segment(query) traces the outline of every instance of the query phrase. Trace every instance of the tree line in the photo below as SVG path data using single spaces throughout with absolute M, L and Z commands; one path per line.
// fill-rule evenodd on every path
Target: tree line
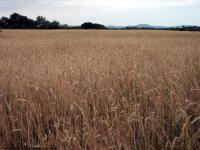
M 69 26 L 66 24 L 62 24 L 57 21 L 50 21 L 46 19 L 46 18 L 42 16 L 38 16 L 35 20 L 31 19 L 26 16 L 21 15 L 17 13 L 13 13 L 8 19 L 8 17 L 4 17 L 0 18 L 0 29 L 108 29 L 106 26 L 100 24 L 88 22 L 86 22 L 79 26 Z M 166 30 L 185 31 L 200 31 L 200 27 L 198 26 L 182 26 L 180 27 L 159 28 L 146 28 L 132 27 L 114 28 L 109 28 L 110 30 L 114 29 L 131 30 L 145 30 L 143 29 L 152 30 Z
M 171 30 L 182 31 L 200 31 L 200 27 L 198 26 L 180 26 L 182 27 L 175 28 L 171 28 Z
M 0 29 L 107 29 L 105 26 L 100 24 L 88 22 L 84 23 L 80 26 L 69 26 L 66 24 L 62 24 L 57 21 L 52 21 L 52 22 L 48 20 L 44 17 L 42 16 L 38 16 L 36 19 L 36 20 L 31 19 L 26 16 L 21 15 L 17 13 L 13 13 L 9 18 L 3 16 L 0 20 Z
M 154 27 L 150 28 L 152 27 L 147 28 L 143 27 L 144 28 L 132 27 L 126 27 L 123 29 L 128 30 L 163 30 L 178 31 L 200 31 L 200 27 L 198 26 L 181 26 L 179 27 L 173 27 L 159 28 L 152 28 Z

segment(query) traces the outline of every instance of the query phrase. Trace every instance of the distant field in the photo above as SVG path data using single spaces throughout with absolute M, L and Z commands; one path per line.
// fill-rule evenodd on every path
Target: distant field
M 28 30 L 3 30 L 0 34 L 0 148 L 39 147 L 43 148 L 56 147 L 60 150 L 64 149 L 119 150 L 156 150 L 173 149 L 200 150 L 200 33 L 190 32 L 158 31 L 99 31 L 91 30 L 87 31 L 77 30 L 54 30 L 50 31 Z

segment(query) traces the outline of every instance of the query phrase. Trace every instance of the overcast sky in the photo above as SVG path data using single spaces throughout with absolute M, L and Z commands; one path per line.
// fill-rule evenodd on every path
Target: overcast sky
M 34 19 L 39 15 L 43 15 L 50 20 L 57 20 L 63 23 L 71 25 L 79 25 L 84 22 L 88 21 L 100 23 L 107 25 L 133 25 L 140 24 L 163 25 L 169 26 L 176 25 L 200 25 L 200 0 L 0 0 L 0 16 L 9 16 L 11 13 L 16 12 Z

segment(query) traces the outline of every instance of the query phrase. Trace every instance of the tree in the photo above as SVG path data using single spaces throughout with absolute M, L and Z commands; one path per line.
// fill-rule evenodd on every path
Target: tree
M 0 20 L 0 28 L 4 28 L 4 24 L 1 18 Z
M 81 26 L 82 29 L 93 29 L 94 27 L 93 23 L 89 22 L 85 22 L 87 23 L 83 23 Z
M 61 27 L 59 28 L 64 29 L 69 29 L 70 28 L 67 24 L 63 24 L 59 26 Z
M 36 18 L 37 26 L 39 29 L 59 29 L 60 27 L 60 23 L 57 21 L 49 22 L 51 21 L 46 20 L 46 18 L 42 16 L 39 16 Z
M 38 16 L 36 19 L 36 22 L 39 24 L 43 24 L 46 20 L 46 18 L 42 16 Z
M 60 23 L 57 21 L 53 21 L 52 23 L 51 21 L 50 28 L 53 29 L 59 29 L 60 27 Z
M 95 23 L 96 24 L 94 24 L 90 22 L 85 22 L 87 23 L 83 23 L 81 26 L 82 29 L 108 29 L 103 25 Z
M 41 29 L 45 28 L 45 27 L 47 23 L 47 22 L 46 18 L 42 16 L 38 16 L 36 19 L 37 25 L 37 27 Z
M 62 28 L 62 27 L 59 22 L 57 21 L 49 22 L 46 18 L 42 16 L 38 16 L 35 20 L 30 19 L 26 16 L 21 15 L 17 13 L 12 13 L 14 14 L 10 15 L 10 18 L 4 17 L 3 16 L 0 20 L 0 28 L 4 28 L 19 29 L 57 29 Z M 65 25 L 63 27 L 66 28 L 69 26 Z
M 13 13 L 10 17 L 9 22 L 9 26 L 12 28 L 23 28 L 24 27 L 23 23 L 25 19 L 25 17 L 20 15 L 21 14 Z
M 36 22 L 33 20 L 26 17 L 28 16 L 23 16 L 19 14 L 15 13 L 13 13 L 10 17 L 9 21 L 8 19 L 9 28 L 17 29 L 21 29 L 28 28 L 28 29 L 35 28 L 36 26 Z
M 2 17 L 0 20 L 0 28 L 8 28 L 9 26 L 9 18 L 5 17 Z

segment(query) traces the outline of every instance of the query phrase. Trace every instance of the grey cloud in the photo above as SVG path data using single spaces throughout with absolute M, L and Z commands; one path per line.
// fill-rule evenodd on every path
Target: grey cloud
M 167 7 L 165 8 L 172 7 L 191 6 L 196 6 L 200 4 L 200 0 L 0 0 L 0 16 L 7 16 L 14 12 L 17 12 L 30 17 L 34 18 L 38 15 L 42 15 L 46 17 L 51 20 L 55 19 L 60 21 L 64 23 L 68 23 L 69 22 L 75 24 L 79 24 L 80 22 L 87 21 L 110 22 L 116 20 L 120 20 L 120 14 L 122 19 L 127 17 L 127 22 L 131 21 L 134 17 L 138 15 L 138 18 L 147 18 L 144 14 L 147 10 L 143 10 L 147 8 L 152 8 L 152 5 L 157 5 L 157 8 L 153 7 L 153 11 L 159 9 L 155 16 L 160 14 L 160 11 L 162 11 L 162 7 Z M 143 12 L 143 16 L 142 15 Z

